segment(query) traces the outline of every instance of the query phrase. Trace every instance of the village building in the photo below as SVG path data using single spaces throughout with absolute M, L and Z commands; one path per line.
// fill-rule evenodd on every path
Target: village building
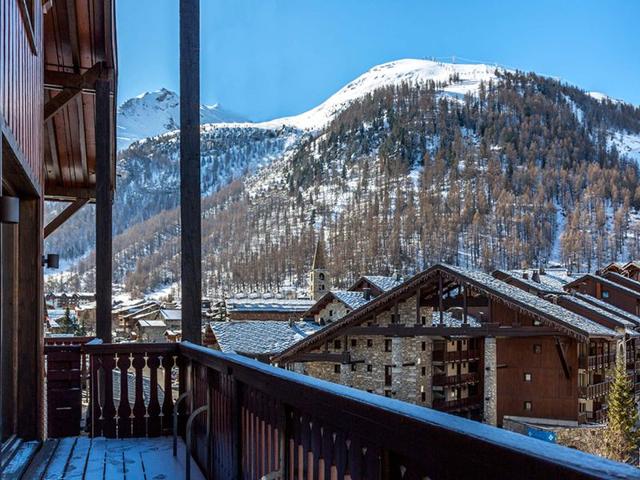
M 599 378 L 580 374 L 580 366 L 592 342 L 612 345 L 614 349 L 624 338 L 624 330 L 609 327 L 485 274 L 446 265 L 436 265 L 346 314 L 343 318 L 294 345 L 272 359 L 278 365 L 307 374 L 364 390 L 501 425 L 505 416 L 558 419 L 576 425 L 598 416 L 598 405 L 588 401 L 586 392 Z
M 635 288 L 630 288 L 628 284 L 622 284 L 621 281 L 639 283 L 639 282 L 612 272 L 608 272 L 608 278 L 595 274 L 586 274 L 569 283 L 565 286 L 565 290 L 569 292 L 575 292 L 585 294 L 613 305 L 635 315 L 640 315 L 640 291 Z
M 138 342 L 153 343 L 160 343 L 165 341 L 165 333 L 167 330 L 167 325 L 163 320 L 147 319 L 137 319 L 135 324 L 135 328 L 133 332 L 134 337 Z

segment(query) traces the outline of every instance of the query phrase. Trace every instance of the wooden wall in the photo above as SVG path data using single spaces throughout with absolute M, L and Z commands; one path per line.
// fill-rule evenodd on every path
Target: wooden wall
M 588 277 L 590 278 L 585 279 L 585 284 L 580 286 L 578 290 L 581 293 L 595 297 L 635 315 L 639 315 L 638 307 L 639 303 L 636 297 L 630 294 L 602 284 L 594 278 Z M 605 290 L 609 292 L 609 298 L 602 298 L 602 291 Z
M 543 337 L 511 338 L 498 338 L 497 345 L 498 424 L 502 425 L 502 419 L 505 415 L 555 419 L 576 421 L 578 413 L 578 357 L 577 342 L 569 337 L 561 337 L 560 341 L 564 344 L 565 355 L 570 366 L 571 376 L 567 379 L 563 370 L 554 337 Z M 532 411 L 526 411 L 523 404 L 527 401 L 532 402 Z M 524 379 L 524 373 L 531 373 L 533 379 L 528 383 Z M 536 344 L 541 346 L 541 353 L 535 353 L 534 348 Z
M 28 2 L 24 0 L 0 0 L 0 122 L 6 136 L 12 136 L 19 151 L 13 152 L 23 165 L 31 181 L 37 186 L 41 186 L 43 181 L 42 127 L 43 123 L 43 73 L 42 50 L 42 1 Z M 33 23 L 28 21 L 27 4 L 33 5 Z M 29 34 L 31 23 L 33 24 L 33 35 Z

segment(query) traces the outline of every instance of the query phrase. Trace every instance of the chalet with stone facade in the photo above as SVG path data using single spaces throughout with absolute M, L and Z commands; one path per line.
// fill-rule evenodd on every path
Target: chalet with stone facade
M 599 377 L 584 374 L 582 366 L 589 362 L 592 345 L 607 345 L 611 353 L 624 340 L 626 323 L 620 319 L 608 323 L 596 315 L 591 318 L 486 274 L 445 265 L 436 265 L 348 312 L 344 317 L 275 356 L 271 361 L 286 368 L 371 392 L 501 425 L 505 416 L 550 418 L 576 424 L 597 418 L 599 405 L 587 399 L 587 391 L 594 388 Z

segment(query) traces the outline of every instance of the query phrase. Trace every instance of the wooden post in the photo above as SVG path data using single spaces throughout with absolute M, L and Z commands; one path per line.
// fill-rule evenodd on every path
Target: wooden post
M 42 439 L 44 430 L 43 390 L 44 380 L 43 357 L 44 359 L 43 344 L 44 299 L 42 258 L 43 248 L 43 200 L 37 197 L 20 199 L 19 248 L 18 309 L 18 363 L 21 374 L 18 383 L 18 402 L 17 406 L 18 436 L 27 439 Z
M 444 322 L 443 307 L 443 283 L 442 276 L 439 272 L 438 277 L 438 285 L 439 307 L 439 323 L 442 325 Z
M 97 337 L 109 344 L 112 340 L 112 322 L 111 318 L 112 302 L 112 171 L 110 89 L 110 82 L 105 80 L 97 80 L 96 85 L 96 125 L 95 129 L 96 145 L 96 331 Z
M 200 108 L 199 49 L 199 0 L 180 0 L 180 131 L 181 219 L 181 271 L 182 293 L 182 335 L 184 340 L 201 345 L 201 212 L 199 106 Z
M 416 317 L 415 322 L 416 326 L 421 324 L 421 310 L 420 312 L 421 306 L 421 296 L 422 290 L 419 286 L 416 292 L 416 313 L 415 311 Z
M 463 321 L 465 325 L 468 323 L 468 303 L 467 286 L 463 284 Z

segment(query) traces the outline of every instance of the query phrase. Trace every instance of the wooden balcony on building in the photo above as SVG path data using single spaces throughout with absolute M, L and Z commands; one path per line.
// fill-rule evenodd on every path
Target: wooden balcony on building
M 480 378 L 478 374 L 474 372 L 470 373 L 455 375 L 438 374 L 433 376 L 432 382 L 434 386 L 457 385 L 461 385 L 471 383 L 476 383 L 480 381 Z
M 190 444 L 193 479 L 200 473 L 206 478 L 243 479 L 286 479 L 329 478 L 343 479 L 450 478 L 496 478 L 565 478 L 638 477 L 638 471 L 630 467 L 549 443 L 543 450 L 537 440 L 441 412 L 309 377 L 238 356 L 226 354 L 185 342 L 178 344 L 105 344 L 91 342 L 78 345 L 52 345 L 47 348 L 47 363 L 62 355 L 68 362 L 68 369 L 57 368 L 57 376 L 70 382 L 66 393 L 63 384 L 48 390 L 48 396 L 75 396 L 78 401 L 84 388 L 91 403 L 83 414 L 83 432 L 57 440 L 57 451 L 67 455 L 63 472 L 78 472 L 77 458 L 86 472 L 97 466 L 91 460 L 96 456 L 98 473 L 84 478 L 101 478 L 108 467 L 127 478 L 154 460 L 149 456 L 156 447 L 173 470 L 170 478 L 183 478 L 176 469 L 186 468 L 186 449 L 175 460 L 168 446 L 173 429 L 173 412 L 177 414 L 179 445 Z M 434 407 L 458 411 L 482 406 L 482 397 L 476 396 L 464 399 L 434 402 Z M 83 387 L 79 365 L 83 354 L 88 358 L 90 374 L 88 384 Z M 57 465 L 60 460 L 51 453 L 47 465 Z M 39 461 L 49 448 L 45 442 Z M 114 461 L 106 468 L 105 458 Z M 177 406 L 178 395 L 184 398 Z
M 469 349 L 465 350 L 448 351 L 440 350 L 433 351 L 432 356 L 432 360 L 438 362 L 467 362 L 472 361 L 479 360 L 481 356 L 480 350 L 476 349 Z
M 603 353 L 585 356 L 583 355 L 579 357 L 579 367 L 582 368 L 592 370 L 599 370 L 613 368 L 615 367 L 616 357 L 615 351 L 608 353 Z

